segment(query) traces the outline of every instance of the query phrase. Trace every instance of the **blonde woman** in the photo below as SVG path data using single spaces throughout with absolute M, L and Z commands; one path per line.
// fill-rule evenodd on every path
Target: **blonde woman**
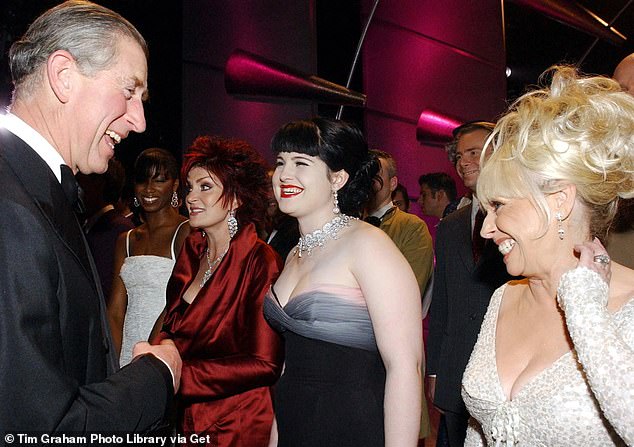
M 526 278 L 500 287 L 493 296 L 463 380 L 463 398 L 473 418 L 465 445 L 580 446 L 634 445 L 634 272 L 610 260 L 602 244 L 616 211 L 619 198 L 634 196 L 634 100 L 608 77 L 582 77 L 571 67 L 554 67 L 550 87 L 524 94 L 498 123 L 492 135 L 492 155 L 484 164 L 478 183 L 478 197 L 487 213 L 481 234 L 497 243 L 509 273 Z

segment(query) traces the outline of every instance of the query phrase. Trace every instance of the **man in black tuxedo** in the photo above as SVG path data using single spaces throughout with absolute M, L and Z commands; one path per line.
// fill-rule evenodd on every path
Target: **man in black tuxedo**
M 131 24 L 114 12 L 86 1 L 69 1 L 47 11 L 30 26 L 25 36 L 11 47 L 9 60 L 14 86 L 13 98 L 9 114 L 0 117 L 0 276 L 0 369 L 0 433 L 59 432 L 68 433 L 145 431 L 155 426 L 165 415 L 179 383 L 181 363 L 177 350 L 171 341 L 159 346 L 140 344 L 136 347 L 137 360 L 119 371 L 106 320 L 104 299 L 91 256 L 73 208 L 77 198 L 77 187 L 73 173 L 105 172 L 115 145 L 130 132 L 141 132 L 146 128 L 142 100 L 147 88 L 147 49 L 144 39 Z
M 491 240 L 484 241 L 479 234 L 483 219 L 475 193 L 479 171 L 480 156 L 486 139 L 493 128 L 493 124 L 485 122 L 469 122 L 454 130 L 454 141 L 449 147 L 449 153 L 463 182 L 472 192 L 471 202 L 441 220 L 437 230 L 435 246 L 436 262 L 431 307 L 427 359 L 428 390 L 435 405 L 444 415 L 448 440 L 451 447 L 464 445 L 469 416 L 461 396 L 461 383 L 463 374 L 474 346 L 493 291 L 509 279 L 501 255 Z

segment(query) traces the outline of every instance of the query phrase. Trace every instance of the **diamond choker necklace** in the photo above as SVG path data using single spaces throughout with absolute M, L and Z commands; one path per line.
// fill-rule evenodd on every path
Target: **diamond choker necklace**
M 349 226 L 351 222 L 358 219 L 344 214 L 337 214 L 333 219 L 325 224 L 322 229 L 318 229 L 300 238 L 296 247 L 293 253 L 298 253 L 298 257 L 301 258 L 304 251 L 309 256 L 311 256 L 314 249 L 318 247 L 322 247 L 331 239 L 338 239 L 338 232 L 343 228 Z

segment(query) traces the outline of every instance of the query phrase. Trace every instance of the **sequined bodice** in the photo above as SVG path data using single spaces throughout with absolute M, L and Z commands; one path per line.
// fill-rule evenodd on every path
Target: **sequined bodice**
M 495 355 L 495 344 L 497 317 L 506 285 L 497 289 L 492 298 L 478 338 L 463 378 L 463 398 L 470 413 L 480 424 L 471 423 L 465 446 L 495 445 L 508 446 L 619 446 L 634 443 L 634 300 L 630 301 L 614 314 L 610 314 L 605 307 L 607 299 L 607 287 L 596 273 L 580 267 L 565 274 L 560 283 L 558 299 L 564 311 L 567 325 L 575 349 L 565 354 L 531 380 L 510 400 L 506 399 L 498 376 Z

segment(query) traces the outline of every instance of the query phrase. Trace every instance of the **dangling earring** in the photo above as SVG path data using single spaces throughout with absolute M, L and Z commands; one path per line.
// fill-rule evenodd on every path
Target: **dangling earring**
M 133 206 L 137 208 L 140 206 L 140 203 L 137 197 L 135 195 L 133 201 Z
M 558 222 L 558 236 L 560 240 L 564 240 L 565 231 L 562 225 L 563 217 L 560 211 L 557 211 L 555 215 L 556 218 Z
M 333 190 L 333 194 L 334 206 L 332 212 L 336 215 L 340 213 L 340 210 L 338 204 L 338 194 L 337 190 Z
M 178 196 L 176 191 L 173 191 L 173 193 L 170 204 L 171 204 L 172 207 L 177 208 L 179 205 Z
M 230 237 L 231 239 L 235 236 L 238 231 L 238 222 L 236 218 L 235 217 L 235 210 L 230 210 L 229 215 L 228 213 L 227 221 L 229 232 Z

